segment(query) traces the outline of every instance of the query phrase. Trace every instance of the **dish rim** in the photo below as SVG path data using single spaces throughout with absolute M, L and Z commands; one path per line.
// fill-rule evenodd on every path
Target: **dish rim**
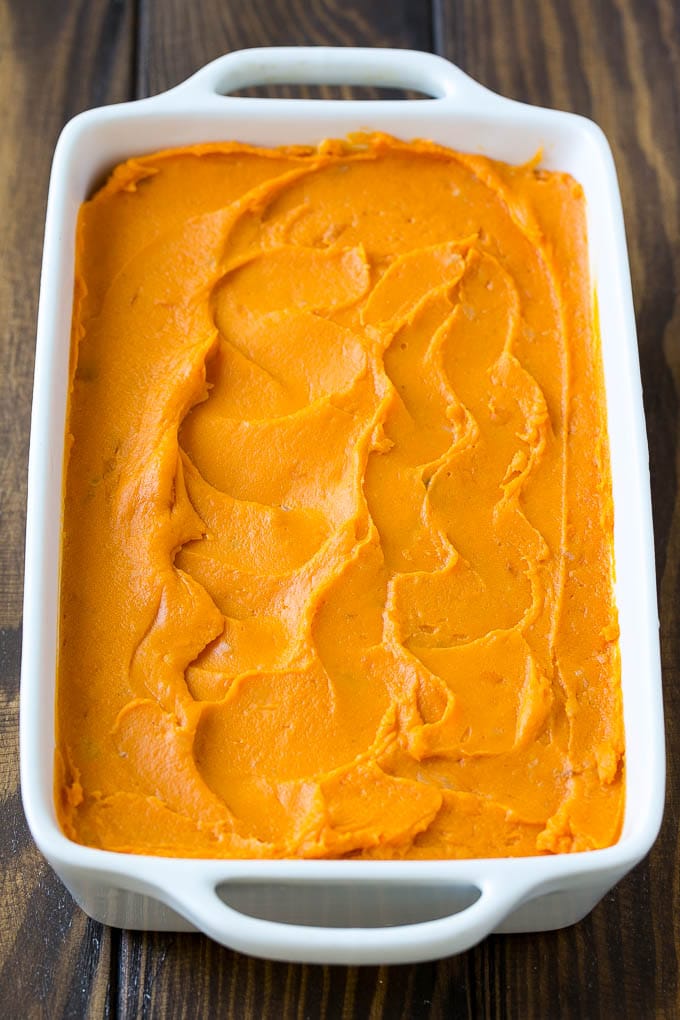
M 659 830 L 663 811 L 665 776 L 664 738 L 649 479 L 634 318 L 622 214 L 614 164 L 605 137 L 595 124 L 577 115 L 528 106 L 490 92 L 440 57 L 408 50 L 369 50 L 317 47 L 236 51 L 207 65 L 183 83 L 157 97 L 85 112 L 66 124 L 55 151 L 48 202 L 38 323 L 29 467 L 20 730 L 22 796 L 27 820 L 35 842 L 59 874 L 71 876 L 78 873 L 162 898 L 206 931 L 208 891 L 223 882 L 248 878 L 288 881 L 309 874 L 310 881 L 436 881 L 470 883 L 482 889 L 486 913 L 477 922 L 487 927 L 504 915 L 489 907 L 501 905 L 505 913 L 528 898 L 588 878 L 601 880 L 604 891 L 649 852 Z M 626 785 L 626 827 L 617 843 L 605 849 L 543 857 L 424 861 L 270 860 L 200 859 L 201 880 L 195 881 L 196 859 L 119 853 L 82 846 L 66 837 L 57 823 L 50 784 L 47 797 L 44 770 L 46 715 L 54 722 L 55 662 L 57 605 L 54 601 L 54 549 L 48 557 L 50 514 L 61 488 L 63 441 L 53 442 L 58 397 L 51 381 L 59 375 L 56 312 L 65 278 L 73 281 L 73 267 L 64 269 L 64 251 L 76 225 L 67 208 L 73 197 L 73 160 L 90 136 L 103 129 L 117 138 L 132 124 L 140 121 L 168 127 L 178 118 L 204 117 L 236 124 L 254 121 L 261 127 L 275 117 L 287 120 L 291 132 L 304 123 L 330 117 L 328 136 L 336 136 L 348 122 L 394 122 L 415 104 L 425 126 L 442 115 L 491 124 L 508 118 L 515 127 L 543 122 L 556 132 L 572 131 L 581 137 L 606 179 L 610 238 L 608 266 L 621 299 L 622 338 L 627 364 L 630 457 L 637 486 L 631 489 L 640 526 L 637 559 L 646 566 L 640 578 L 638 621 L 646 666 L 642 719 L 633 719 L 653 736 L 647 759 L 647 783 L 633 799 Z M 293 80 L 302 83 L 382 85 L 422 89 L 436 98 L 417 101 L 274 100 L 224 97 L 224 90 Z M 631 715 L 626 709 L 632 693 L 624 691 L 627 750 Z M 191 898 L 202 904 L 199 918 Z M 52 705 L 45 707 L 45 685 Z M 307 928 L 305 934 L 320 932 L 327 929 Z M 260 945 L 264 931 L 252 936 Z

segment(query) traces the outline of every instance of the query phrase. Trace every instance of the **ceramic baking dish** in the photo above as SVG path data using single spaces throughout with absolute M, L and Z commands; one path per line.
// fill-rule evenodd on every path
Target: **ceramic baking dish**
M 661 824 L 665 762 L 648 464 L 635 329 L 622 214 L 614 166 L 608 145 L 598 126 L 578 116 L 531 107 L 496 96 L 440 57 L 411 51 L 312 48 L 250 50 L 232 53 L 209 64 L 183 84 L 156 98 L 84 112 L 66 126 L 56 148 L 49 192 L 37 342 L 29 475 L 21 709 L 21 779 L 26 816 L 36 843 L 83 909 L 96 920 L 116 926 L 158 930 L 201 930 L 223 944 L 259 956 L 300 962 L 393 963 L 431 959 L 465 950 L 492 932 L 539 931 L 575 923 L 649 851 Z M 453 148 L 520 163 L 542 148 L 545 168 L 567 171 L 580 181 L 586 193 L 592 276 L 598 299 L 606 388 L 615 510 L 616 595 L 620 617 L 627 779 L 625 823 L 619 843 L 605 850 L 537 858 L 421 862 L 185 860 L 112 853 L 77 845 L 61 834 L 53 804 L 54 702 L 57 635 L 63 446 L 72 304 L 75 224 L 79 205 L 117 162 L 136 154 L 196 142 L 234 139 L 255 144 L 313 143 L 360 129 L 381 130 L 403 138 L 428 137 Z M 238 98 L 227 94 L 251 85 L 275 83 L 385 86 L 418 90 L 433 98 L 418 101 L 327 101 Z

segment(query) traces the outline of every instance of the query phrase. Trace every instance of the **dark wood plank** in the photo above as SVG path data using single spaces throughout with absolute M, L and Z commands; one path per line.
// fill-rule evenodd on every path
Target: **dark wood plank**
M 107 1016 L 111 1007 L 111 934 L 81 913 L 35 848 L 26 829 L 19 793 L 17 736 L 26 463 L 27 458 L 35 328 L 44 213 L 50 162 L 57 136 L 66 120 L 81 110 L 100 103 L 129 98 L 132 82 L 132 4 L 123 2 L 62 4 L 44 0 L 5 0 L 0 5 L 0 105 L 3 115 L 0 149 L 0 205 L 3 225 L 0 252 L 0 306 L 2 310 L 0 399 L 0 663 L 0 1016 L 11 1018 Z
M 181 0 L 140 0 L 140 57 L 137 81 L 138 95 L 155 94 L 183 80 L 208 61 L 232 50 L 259 46 L 314 45 L 406 47 L 431 49 L 431 21 L 429 0 L 276 0 L 251 0 L 247 3 L 231 0 L 188 5 Z
M 680 8 L 671 0 L 640 4 L 632 0 L 576 0 L 531 4 L 501 0 L 437 0 L 436 35 L 441 52 L 490 88 L 520 100 L 574 111 L 596 119 L 610 139 L 618 168 L 627 227 L 649 440 L 666 698 L 667 741 L 670 752 L 666 816 L 661 836 L 650 856 L 581 925 L 554 935 L 488 941 L 489 968 L 482 979 L 487 986 L 499 968 L 511 975 L 505 995 L 506 1015 L 526 1017 L 553 1015 L 558 990 L 560 1017 L 677 1017 L 680 1013 L 680 920 L 676 908 L 678 884 L 679 777 L 672 751 L 680 739 L 680 700 L 676 691 L 680 649 L 678 590 L 680 579 L 680 520 L 677 493 L 678 397 L 680 382 L 680 316 L 677 298 L 680 278 L 680 136 Z
M 410 968 L 401 969 L 402 978 L 390 981 L 390 1008 L 399 1012 L 383 1012 L 387 969 L 300 967 L 252 960 L 226 950 L 199 936 L 122 933 L 119 984 L 121 1018 L 214 1016 L 280 1018 L 323 1016 L 413 1016 L 402 1003 L 403 993 L 413 985 Z M 188 6 L 180 0 L 142 0 L 140 15 L 139 63 L 137 85 L 139 96 L 156 93 L 179 82 L 208 61 L 230 50 L 261 45 L 367 45 L 431 49 L 430 6 L 418 0 L 382 0 L 375 2 L 328 0 L 254 0 L 246 5 L 233 0 Z M 290 94 L 289 90 L 280 89 L 269 94 Z

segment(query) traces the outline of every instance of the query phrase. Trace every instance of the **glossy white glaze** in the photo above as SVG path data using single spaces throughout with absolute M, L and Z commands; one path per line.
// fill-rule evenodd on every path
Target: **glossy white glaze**
M 413 51 L 294 48 L 239 51 L 212 62 L 183 84 L 155 98 L 82 113 L 64 128 L 54 157 L 48 205 L 38 329 L 29 472 L 21 707 L 21 780 L 26 816 L 36 843 L 85 911 L 104 923 L 147 929 L 199 929 L 229 947 L 271 959 L 352 964 L 417 962 L 463 951 L 494 931 L 530 931 L 561 927 L 579 920 L 650 849 L 662 821 L 665 757 L 648 463 L 636 338 L 623 222 L 615 170 L 608 144 L 598 126 L 578 116 L 531 107 L 497 96 L 439 57 Z M 616 593 L 621 627 L 622 678 L 627 749 L 627 797 L 624 829 L 618 844 L 605 850 L 543 858 L 418 862 L 314 861 L 200 861 L 117 854 L 79 846 L 62 835 L 53 807 L 54 696 L 57 635 L 63 443 L 67 390 L 76 215 L 81 202 L 117 162 L 136 154 L 202 141 L 235 139 L 255 144 L 313 143 L 361 129 L 386 131 L 403 138 L 428 137 L 454 148 L 519 163 L 543 148 L 543 166 L 570 172 L 584 186 L 587 202 L 591 266 L 598 297 L 607 398 L 615 510 Z M 422 101 L 313 101 L 234 98 L 224 94 L 251 85 L 275 83 L 350 84 L 414 88 L 436 98 Z M 349 922 L 344 915 L 348 897 L 353 905 Z

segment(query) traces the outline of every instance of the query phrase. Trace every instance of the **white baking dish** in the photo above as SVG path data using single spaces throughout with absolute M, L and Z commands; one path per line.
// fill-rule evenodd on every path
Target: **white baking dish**
M 318 48 L 243 50 L 214 61 L 183 84 L 156 98 L 85 112 L 66 125 L 55 154 L 49 194 L 38 329 L 29 475 L 21 710 L 21 779 L 26 816 L 36 843 L 83 909 L 97 920 L 117 926 L 162 930 L 201 930 L 231 948 L 281 960 L 342 963 L 394 963 L 430 959 L 465 950 L 491 932 L 541 931 L 577 922 L 651 847 L 659 828 L 663 809 L 665 761 L 648 465 L 637 350 L 622 214 L 612 156 L 603 134 L 593 123 L 573 115 L 530 107 L 492 94 L 441 58 L 418 52 Z M 607 396 L 615 510 L 616 595 L 620 616 L 627 773 L 625 825 L 619 843 L 605 850 L 539 858 L 420 862 L 183 860 L 119 854 L 79 846 L 61 834 L 53 804 L 54 697 L 57 632 L 63 442 L 67 390 L 76 215 L 81 202 L 116 163 L 132 155 L 199 141 L 236 139 L 254 144 L 313 143 L 360 129 L 383 130 L 403 138 L 428 137 L 454 148 L 519 163 L 543 147 L 543 166 L 571 172 L 585 187 L 593 279 L 598 295 Z M 247 99 L 223 95 L 249 85 L 274 83 L 356 84 L 417 89 L 435 98 L 429 100 L 345 102 Z

